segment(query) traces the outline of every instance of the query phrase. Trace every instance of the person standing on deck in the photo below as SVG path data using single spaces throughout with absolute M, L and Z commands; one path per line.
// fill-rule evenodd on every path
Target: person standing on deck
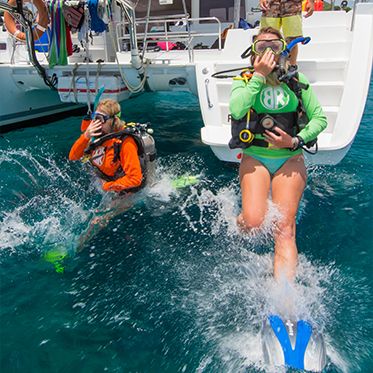
M 302 25 L 302 0 L 260 0 L 260 7 L 262 10 L 262 16 L 260 24 L 260 28 L 272 27 L 273 28 L 280 31 L 282 29 L 285 39 L 288 44 L 295 38 L 303 36 Z M 291 50 L 289 70 L 297 70 L 297 65 L 298 47 L 297 45 Z M 305 18 L 310 17 L 314 11 L 314 0 L 308 0 L 306 6 L 306 11 Z

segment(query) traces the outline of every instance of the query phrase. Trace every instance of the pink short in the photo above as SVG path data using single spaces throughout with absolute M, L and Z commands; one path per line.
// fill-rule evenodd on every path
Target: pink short
M 157 46 L 158 46 L 163 50 L 167 50 L 167 44 L 168 46 L 168 50 L 172 50 L 176 45 L 175 43 L 169 42 L 157 42 Z

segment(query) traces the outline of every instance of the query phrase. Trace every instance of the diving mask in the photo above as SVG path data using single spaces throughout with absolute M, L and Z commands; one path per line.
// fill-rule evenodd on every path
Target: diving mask
M 92 119 L 94 120 L 98 120 L 103 123 L 104 123 L 108 120 L 116 117 L 120 117 L 121 113 L 120 112 L 112 116 L 103 114 L 102 113 L 94 112 L 92 114 Z
M 251 49 L 253 53 L 257 55 L 261 55 L 264 54 L 267 49 L 269 49 L 276 55 L 278 55 L 282 53 L 286 48 L 286 44 L 285 40 L 281 39 L 273 39 L 269 40 L 257 40 L 252 44 L 252 48 Z

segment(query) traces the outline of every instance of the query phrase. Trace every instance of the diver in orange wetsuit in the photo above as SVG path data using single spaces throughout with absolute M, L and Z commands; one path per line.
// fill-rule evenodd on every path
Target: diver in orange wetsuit
M 103 191 L 114 192 L 126 198 L 111 198 L 108 194 L 104 197 L 85 231 L 79 239 L 79 249 L 83 247 L 84 243 L 95 236 L 98 232 L 106 226 L 113 217 L 127 210 L 133 206 L 133 200 L 126 197 L 139 190 L 147 184 L 151 184 L 154 173 L 154 161 L 156 153 L 155 145 L 151 130 L 147 128 L 148 124 L 126 123 L 120 120 L 121 109 L 119 103 L 110 99 L 103 99 L 97 106 L 96 110 L 92 115 L 92 119 L 83 119 L 82 128 L 83 133 L 72 146 L 69 155 L 70 160 L 85 160 L 89 161 L 102 181 Z
M 86 156 L 95 169 L 97 174 L 103 181 L 102 187 L 104 191 L 125 192 L 132 191 L 136 191 L 144 185 L 145 177 L 140 160 L 139 142 L 135 141 L 135 137 L 130 135 L 120 135 L 126 127 L 126 124 L 120 120 L 120 115 L 121 109 L 119 103 L 110 99 L 105 99 L 100 101 L 96 109 L 88 126 L 72 147 L 69 154 L 69 160 L 79 160 Z M 91 146 L 98 141 L 91 142 L 91 139 L 97 139 L 101 138 L 105 141 L 99 143 L 97 146 Z M 114 136 L 118 132 L 118 137 Z

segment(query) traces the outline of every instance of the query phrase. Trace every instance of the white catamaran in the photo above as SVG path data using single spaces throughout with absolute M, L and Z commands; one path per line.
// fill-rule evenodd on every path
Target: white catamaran
M 215 79 L 212 75 L 219 71 L 249 66 L 249 58 L 242 59 L 241 54 L 251 42 L 260 16 L 258 1 L 246 0 L 140 0 L 136 2 L 128 0 L 49 0 L 9 0 L 8 4 L 0 1 L 0 10 L 5 12 L 0 38 L 0 78 L 2 93 L 0 104 L 0 129 L 4 130 L 17 123 L 61 112 L 92 103 L 99 92 L 105 97 L 111 97 L 121 101 L 144 91 L 188 91 L 198 96 L 204 124 L 201 133 L 202 141 L 209 146 L 219 159 L 238 163 L 240 150 L 229 150 L 230 129 L 228 104 L 232 80 L 228 79 Z M 373 2 L 355 2 L 348 13 L 344 10 L 318 11 L 304 21 L 304 36 L 311 36 L 311 42 L 301 47 L 298 59 L 299 70 L 305 73 L 318 97 L 328 118 L 328 127 L 318 138 L 318 154 L 309 158 L 309 162 L 323 164 L 336 164 L 344 157 L 351 145 L 359 127 L 368 92 L 373 59 Z M 64 49 L 71 32 L 61 29 L 61 19 L 65 19 L 78 32 L 72 35 L 69 52 Z M 238 28 L 240 17 L 253 28 Z M 35 52 L 34 42 L 40 45 Z M 63 59 L 63 52 L 71 55 Z

